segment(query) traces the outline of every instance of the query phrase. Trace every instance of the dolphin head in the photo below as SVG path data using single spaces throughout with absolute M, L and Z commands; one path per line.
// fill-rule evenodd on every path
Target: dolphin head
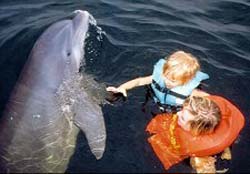
M 36 88 L 44 89 L 49 88 L 54 91 L 58 89 L 63 80 L 71 79 L 73 74 L 78 73 L 81 65 L 81 63 L 85 64 L 84 55 L 84 43 L 87 36 L 89 25 L 89 17 L 90 15 L 87 11 L 77 10 L 72 14 L 74 15 L 72 19 L 67 19 L 59 21 L 53 24 L 48 28 L 44 32 L 39 38 L 35 44 L 32 50 L 28 60 L 27 65 L 24 69 L 25 77 L 29 77 L 30 79 L 25 81 L 29 81 L 30 85 L 35 84 L 39 87 Z M 39 82 L 35 80 L 39 78 Z
M 90 14 L 87 11 L 77 10 L 72 13 L 75 15 L 68 25 L 65 26 L 70 30 L 67 30 L 68 34 L 64 36 L 68 36 L 65 46 L 66 47 L 65 52 L 64 60 L 66 64 L 70 64 L 72 72 L 76 71 L 75 70 L 79 71 L 81 64 L 85 64 L 84 55 L 84 42 L 87 36 L 87 34 L 89 26 L 89 18 Z

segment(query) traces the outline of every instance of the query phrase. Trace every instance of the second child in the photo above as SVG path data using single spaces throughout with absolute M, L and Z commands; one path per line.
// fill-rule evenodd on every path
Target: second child
M 158 104 L 161 110 L 169 112 L 176 111 L 180 110 L 185 99 L 191 95 L 198 95 L 203 96 L 207 94 L 197 89 L 196 88 L 200 85 L 201 81 L 205 80 L 209 78 L 208 74 L 200 71 L 200 65 L 196 57 L 189 53 L 182 51 L 176 51 L 164 59 L 160 59 L 154 66 L 152 75 L 137 78 L 129 81 L 122 84 L 118 87 L 109 86 L 105 89 L 114 93 L 122 93 L 127 98 L 127 91 L 133 88 L 140 86 L 149 85 L 153 92 L 154 101 Z

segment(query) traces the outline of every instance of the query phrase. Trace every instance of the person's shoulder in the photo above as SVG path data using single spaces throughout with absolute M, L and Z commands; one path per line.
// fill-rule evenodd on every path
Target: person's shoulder
M 204 80 L 209 79 L 209 75 L 208 74 L 201 71 L 197 71 L 196 76 L 195 74 L 195 79 L 200 81 Z
M 165 63 L 167 61 L 165 59 L 161 58 L 157 60 L 156 63 L 157 64 L 161 63 Z
M 207 97 L 215 102 L 219 103 L 223 103 L 227 104 L 230 103 L 231 105 L 231 102 L 226 98 L 222 96 L 211 94 L 208 96 Z
M 158 60 L 155 64 L 155 66 L 160 67 L 164 65 L 166 61 L 166 60 L 162 58 Z
M 244 127 L 245 122 L 245 118 L 241 110 L 230 100 L 224 97 L 216 95 L 209 95 L 211 96 L 207 96 L 218 105 L 221 111 L 221 113 L 224 117 L 233 117 L 231 118 L 235 119 L 235 123 L 236 123 L 238 128 L 240 129 Z
M 221 110 L 230 111 L 236 111 L 242 114 L 238 107 L 236 105 L 233 101 L 225 97 L 217 95 L 211 95 L 207 96 L 209 99 L 213 101 L 219 106 Z

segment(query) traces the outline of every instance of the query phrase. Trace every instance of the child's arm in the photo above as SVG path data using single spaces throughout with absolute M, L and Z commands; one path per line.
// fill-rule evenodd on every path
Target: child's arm
M 122 93 L 126 98 L 127 96 L 127 90 L 129 90 L 136 87 L 141 86 L 142 86 L 152 83 L 152 75 L 144 77 L 141 77 L 137 78 L 124 83 L 118 87 L 117 88 L 112 86 L 111 87 L 107 87 L 106 90 L 109 91 L 116 93 Z

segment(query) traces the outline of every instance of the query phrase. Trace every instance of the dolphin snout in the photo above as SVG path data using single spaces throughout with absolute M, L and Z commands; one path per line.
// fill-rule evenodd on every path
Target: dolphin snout
M 79 14 L 84 16 L 88 16 L 90 14 L 86 11 L 80 10 L 75 10 L 73 13 L 77 15 L 79 15 Z
M 88 28 L 89 20 L 89 16 L 90 16 L 89 12 L 80 10 L 76 10 L 73 12 L 75 15 L 75 16 L 73 20 L 72 20 L 75 30 L 75 31 L 80 30 L 84 32 L 87 32 Z

